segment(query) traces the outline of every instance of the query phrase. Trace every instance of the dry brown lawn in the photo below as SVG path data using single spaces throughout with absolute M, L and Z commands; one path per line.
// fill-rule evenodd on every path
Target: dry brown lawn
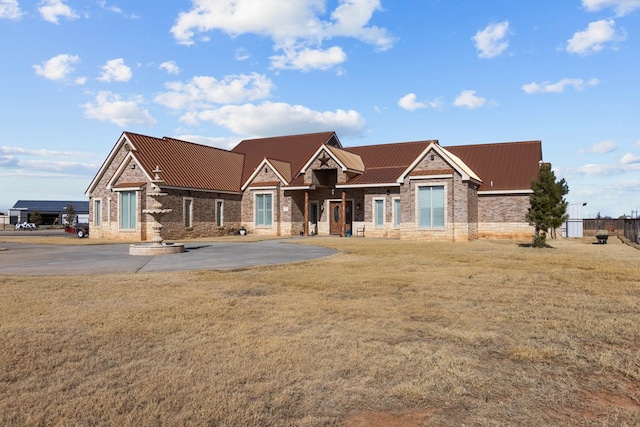
M 341 254 L 307 263 L 232 271 L 59 277 L 0 276 L 0 424 L 5 426 L 98 425 L 324 426 L 555 425 L 640 425 L 640 252 L 613 239 L 606 245 L 593 245 L 592 239 L 552 241 L 553 249 L 529 249 L 508 241 L 481 241 L 451 244 L 368 239 L 310 238 L 300 242 L 338 248 Z

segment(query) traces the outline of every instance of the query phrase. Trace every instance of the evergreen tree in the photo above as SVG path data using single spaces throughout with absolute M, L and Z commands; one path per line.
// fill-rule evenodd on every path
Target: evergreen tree
M 72 205 L 68 204 L 66 208 L 64 217 L 65 223 L 67 226 L 71 226 L 74 224 L 76 217 L 76 213 Z
M 34 210 L 29 216 L 29 221 L 39 227 L 41 224 L 42 226 L 42 219 L 41 212 L 38 210 Z
M 532 182 L 532 188 L 533 192 L 530 196 L 530 207 L 525 217 L 535 229 L 533 240 L 533 245 L 537 247 L 542 247 L 546 246 L 546 234 L 551 230 L 552 232 L 559 227 L 568 219 L 567 208 L 568 204 L 564 198 L 569 191 L 568 186 L 564 178 L 558 181 L 549 163 L 543 163 L 540 167 L 537 179 Z

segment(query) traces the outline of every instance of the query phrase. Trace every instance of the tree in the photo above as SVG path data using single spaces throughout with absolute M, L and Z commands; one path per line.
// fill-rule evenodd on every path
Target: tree
M 34 210 L 29 216 L 29 221 L 39 227 L 41 224 L 42 226 L 42 219 L 41 212 L 38 210 Z
M 542 163 L 540 167 L 537 179 L 532 181 L 532 187 L 533 192 L 530 196 L 530 207 L 525 217 L 535 229 L 533 240 L 533 245 L 537 247 L 546 247 L 546 234 L 551 230 L 553 231 L 564 223 L 568 219 L 567 208 L 568 204 L 564 198 L 569 191 L 568 186 L 564 178 L 558 181 L 549 163 Z
M 76 213 L 72 205 L 68 204 L 65 210 L 65 214 L 64 217 L 65 223 L 67 226 L 71 226 L 74 224 L 76 217 Z

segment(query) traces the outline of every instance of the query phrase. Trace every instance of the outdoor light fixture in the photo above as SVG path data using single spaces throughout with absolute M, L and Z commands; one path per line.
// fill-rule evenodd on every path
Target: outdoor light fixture
M 360 210 L 361 206 L 359 203 L 356 205 L 356 210 Z

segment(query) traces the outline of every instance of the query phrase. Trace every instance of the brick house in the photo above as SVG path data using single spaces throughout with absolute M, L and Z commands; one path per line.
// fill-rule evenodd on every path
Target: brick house
M 277 236 L 306 235 L 356 235 L 409 239 L 464 241 L 480 238 L 502 238 L 529 239 L 533 231 L 525 219 L 529 203 L 531 181 L 536 178 L 542 157 L 541 141 L 535 141 L 444 147 L 434 140 L 343 148 L 335 132 L 327 132 L 245 140 L 229 151 L 166 137 L 160 139 L 124 131 L 85 192 L 90 199 L 91 237 L 146 241 L 152 238 L 152 219 L 141 211 L 154 202 L 148 195 L 156 166 L 162 170 L 163 207 L 173 209 L 163 217 L 163 237 L 170 240 L 225 235 L 243 226 L 251 233 Z

